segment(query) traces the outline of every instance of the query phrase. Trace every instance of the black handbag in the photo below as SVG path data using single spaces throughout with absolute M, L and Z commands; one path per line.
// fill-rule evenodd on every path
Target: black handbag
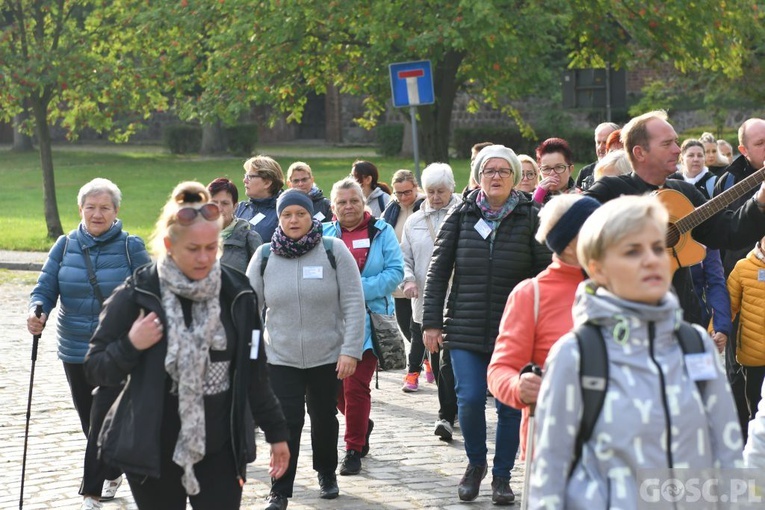
M 378 359 L 378 363 L 379 369 L 384 371 L 393 370 L 403 370 L 406 366 L 406 356 L 404 342 L 403 338 L 399 329 L 395 315 L 391 315 L 374 313 L 367 306 L 367 311 L 370 317 L 372 341 L 375 353 Z

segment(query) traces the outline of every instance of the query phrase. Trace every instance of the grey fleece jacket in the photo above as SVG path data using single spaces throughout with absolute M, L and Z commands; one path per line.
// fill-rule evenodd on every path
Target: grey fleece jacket
M 584 445 L 580 461 L 568 479 L 582 416 L 582 404 L 579 365 L 580 352 L 574 335 L 569 332 L 556 343 L 548 356 L 536 411 L 536 427 L 529 509 L 636 509 L 639 503 L 639 488 L 636 479 L 644 468 L 729 468 L 742 466 L 742 439 L 732 397 L 719 356 L 708 334 L 703 335 L 705 352 L 713 354 L 715 378 L 701 383 L 701 392 L 690 377 L 683 353 L 674 333 L 681 313 L 675 296 L 668 293 L 659 305 L 653 306 L 623 300 L 601 288 L 594 292 L 584 281 L 578 288 L 573 312 L 575 326 L 590 320 L 600 325 L 605 339 L 609 361 L 608 390 L 603 408 L 589 441 Z M 612 333 L 617 324 L 629 330 L 624 342 L 618 342 Z M 666 452 L 666 435 L 670 433 L 671 453 Z
M 360 275 L 355 260 L 341 239 L 332 239 L 332 249 L 338 269 L 332 269 L 323 243 L 319 242 L 312 250 L 298 258 L 290 259 L 271 253 L 263 277 L 261 277 L 261 263 L 263 246 L 259 247 L 249 264 L 246 273 L 257 295 L 259 308 L 265 311 L 265 331 L 264 335 L 267 358 L 270 364 L 288 366 L 302 369 L 336 363 L 340 354 L 361 360 L 364 336 L 365 306 Z

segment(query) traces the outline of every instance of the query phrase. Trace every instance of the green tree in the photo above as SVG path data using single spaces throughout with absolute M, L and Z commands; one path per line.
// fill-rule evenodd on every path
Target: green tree
M 3 15 L 0 37 L 0 114 L 5 121 L 22 112 L 25 101 L 29 107 L 31 124 L 37 137 L 42 168 L 44 209 L 48 236 L 54 238 L 63 233 L 57 206 L 50 130 L 52 125 L 61 125 L 73 140 L 84 127 L 110 133 L 116 140 L 125 140 L 139 125 L 141 117 L 137 112 L 149 112 L 153 109 L 164 107 L 165 101 L 160 91 L 162 80 L 152 67 L 151 46 L 146 44 L 147 34 L 139 33 L 132 24 L 133 13 L 118 1 L 96 0 L 3 0 L 1 8 Z

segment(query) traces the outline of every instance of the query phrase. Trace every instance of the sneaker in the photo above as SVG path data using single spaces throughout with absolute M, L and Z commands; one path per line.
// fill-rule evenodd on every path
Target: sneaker
M 513 492 L 509 484 L 509 478 L 494 476 L 491 484 L 492 488 L 492 504 L 500 506 L 511 505 L 514 503 L 515 497 Z
M 102 509 L 101 503 L 94 498 L 90 497 L 85 497 L 79 510 L 98 510 Z
M 481 466 L 477 465 L 468 464 L 465 473 L 459 483 L 458 488 L 458 495 L 460 500 L 465 501 L 474 501 L 478 495 L 481 482 L 486 475 L 488 470 L 486 465 Z
M 110 500 L 114 498 L 118 489 L 121 485 L 124 477 L 120 476 L 113 480 L 105 480 L 100 501 Z
M 288 498 L 277 493 L 272 492 L 267 496 L 266 501 L 267 504 L 264 508 L 264 510 L 286 510 L 288 503 Z
M 361 453 L 355 450 L 347 450 L 346 455 L 341 464 L 340 474 L 345 476 L 348 475 L 355 475 L 360 473 L 362 465 L 361 460 Z
M 370 448 L 370 442 L 369 444 L 370 437 L 374 427 L 374 421 L 370 419 L 368 421 L 368 427 L 367 432 L 365 438 L 365 444 L 362 448 L 361 453 L 362 458 L 366 456 L 369 452 Z
M 448 442 L 452 441 L 453 435 L 453 428 L 452 424 L 445 419 L 441 419 L 435 422 L 434 434 L 439 436 L 440 440 Z
M 423 362 L 425 373 L 426 381 L 431 384 L 435 382 L 435 378 L 429 359 L 425 358 Z
M 414 392 L 418 391 L 418 384 L 419 372 L 409 372 L 405 377 L 404 384 L 401 391 L 408 392 Z
M 319 473 L 318 478 L 320 489 L 320 498 L 325 499 L 334 499 L 338 497 L 339 493 L 339 489 L 336 476 L 334 472 L 330 472 L 326 473 Z

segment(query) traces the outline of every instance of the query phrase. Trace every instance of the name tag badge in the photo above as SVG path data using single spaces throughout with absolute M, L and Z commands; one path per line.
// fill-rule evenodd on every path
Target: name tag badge
M 323 266 L 307 266 L 303 268 L 303 279 L 323 279 Z
M 260 339 L 261 334 L 260 330 L 252 330 L 251 344 L 250 359 L 254 360 L 258 359 Z
M 708 352 L 703 353 L 687 354 L 684 356 L 689 375 L 693 381 L 704 381 L 716 379 L 718 375 L 715 366 L 715 361 L 712 353 Z
M 326 218 L 324 214 L 320 211 L 314 215 L 314 218 L 321 222 L 322 221 Z
M 761 281 L 765 281 L 765 269 L 759 269 L 758 272 L 758 281 L 763 282 Z
M 353 241 L 353 248 L 356 249 L 369 248 L 370 246 L 370 241 L 367 237 L 362 239 L 358 239 Z
M 486 223 L 484 219 L 481 218 L 475 225 L 475 230 L 485 239 L 491 234 L 492 228 Z
M 264 214 L 260 212 L 258 212 L 249 222 L 253 225 L 257 225 L 259 222 L 265 218 Z

